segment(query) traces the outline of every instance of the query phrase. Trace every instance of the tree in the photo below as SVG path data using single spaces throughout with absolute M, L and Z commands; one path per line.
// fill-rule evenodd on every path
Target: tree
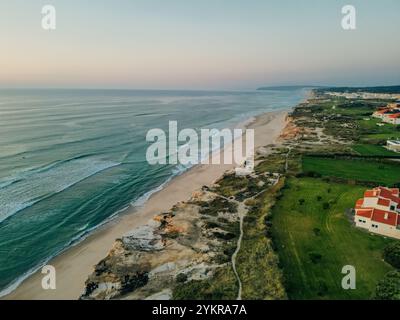
M 398 269 L 400 269 L 400 242 L 398 241 L 397 241 L 392 243 L 385 247 L 383 254 L 384 260 L 390 264 L 394 267 Z
M 400 272 L 398 271 L 392 271 L 385 275 L 384 279 L 378 282 L 377 286 L 376 287 L 375 297 L 373 298 L 380 300 L 400 300 Z

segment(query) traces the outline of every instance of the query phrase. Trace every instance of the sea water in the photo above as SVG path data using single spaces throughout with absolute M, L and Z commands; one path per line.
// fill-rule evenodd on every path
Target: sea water
M 197 130 L 204 128 L 230 128 L 251 117 L 265 112 L 291 108 L 305 98 L 306 91 L 299 89 L 279 91 L 212 92 L 200 91 L 140 91 L 118 90 L 15 90 L 0 90 L 0 290 L 3 294 L 15 287 L 18 282 L 59 253 L 78 242 L 96 228 L 127 208 L 143 204 L 152 193 L 161 189 L 171 179 L 189 168 L 181 165 L 149 165 L 146 160 L 146 150 L 150 143 L 145 141 L 148 129 L 159 128 L 167 132 L 169 121 L 177 121 L 179 129 L 190 128 Z

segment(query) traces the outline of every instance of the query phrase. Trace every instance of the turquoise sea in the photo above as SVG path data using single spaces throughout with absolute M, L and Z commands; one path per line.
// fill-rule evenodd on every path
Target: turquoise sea
M 150 166 L 146 161 L 146 149 L 150 145 L 145 139 L 148 129 L 161 128 L 167 132 L 169 121 L 178 121 L 179 129 L 221 128 L 230 127 L 260 113 L 292 107 L 304 99 L 306 92 L 300 89 L 277 91 L 255 91 L 237 92 L 93 90 L 0 90 L 0 290 L 3 294 L 12 289 L 18 282 L 59 253 L 82 239 L 97 227 L 131 206 L 139 206 L 154 192 L 160 189 L 173 177 L 188 169 L 180 165 L 162 165 Z

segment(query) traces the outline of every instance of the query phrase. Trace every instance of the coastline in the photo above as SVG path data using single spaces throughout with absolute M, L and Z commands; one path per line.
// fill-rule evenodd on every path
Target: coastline
M 219 165 L 197 165 L 168 182 L 163 189 L 151 195 L 144 205 L 138 208 L 130 208 L 119 216 L 101 226 L 81 242 L 69 248 L 48 262 L 57 269 L 57 289 L 46 291 L 42 289 L 41 284 L 43 276 L 39 270 L 28 277 L 11 293 L 2 298 L 19 300 L 30 299 L 38 300 L 45 299 L 77 299 L 83 291 L 85 282 L 88 276 L 93 270 L 94 265 L 104 258 L 112 247 L 115 240 L 134 228 L 147 223 L 150 219 L 161 212 L 169 210 L 176 203 L 187 200 L 193 192 L 199 189 L 204 185 L 209 185 L 222 176 L 225 171 L 232 169 L 235 165 Z M 285 127 L 287 111 L 273 111 L 256 116 L 254 121 L 249 124 L 248 128 L 255 129 L 255 148 L 274 143 Z M 221 150 L 217 154 L 225 152 Z

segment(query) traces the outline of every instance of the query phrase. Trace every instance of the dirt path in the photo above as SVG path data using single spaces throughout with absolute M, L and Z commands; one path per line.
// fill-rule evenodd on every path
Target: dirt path
M 288 151 L 285 158 L 285 172 L 286 174 L 288 170 L 289 158 L 290 154 L 292 150 L 292 147 L 289 146 L 288 149 Z
M 238 293 L 237 300 L 242 300 L 242 283 L 236 268 L 236 258 L 241 248 L 241 244 L 243 236 L 243 225 L 244 217 L 246 216 L 247 210 L 243 202 L 238 202 L 238 213 L 240 220 L 240 235 L 237 242 L 237 246 L 235 251 L 233 255 L 232 256 L 232 264 L 233 270 L 237 279 L 237 280 L 239 287 Z
M 238 239 L 236 249 L 232 256 L 232 264 L 233 270 L 237 280 L 239 287 L 238 291 L 237 300 L 242 300 L 242 283 L 236 267 L 236 261 L 237 255 L 240 251 L 244 232 L 243 227 L 244 219 L 248 211 L 248 210 L 244 204 L 246 200 L 242 201 L 244 202 L 237 202 L 238 206 L 238 214 L 240 221 L 240 235 Z M 252 197 L 252 199 L 256 198 L 258 195 L 266 191 L 277 184 L 279 181 L 279 177 L 274 183 L 273 185 L 264 190 L 260 192 L 256 195 Z

